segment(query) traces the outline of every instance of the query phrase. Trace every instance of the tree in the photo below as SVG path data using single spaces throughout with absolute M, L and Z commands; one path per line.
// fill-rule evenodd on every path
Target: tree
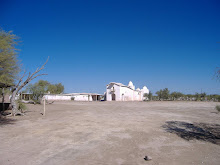
M 15 47 L 18 43 L 18 37 L 11 32 L 13 31 L 5 32 L 4 30 L 0 29 L 0 82 L 8 85 L 12 86 L 12 91 L 11 89 L 12 94 L 10 99 L 12 110 L 12 115 L 21 114 L 18 109 L 18 107 L 16 103 L 15 98 L 19 91 L 31 81 L 37 77 L 46 74 L 39 74 L 40 71 L 43 70 L 49 58 L 47 59 L 46 63 L 39 68 L 37 68 L 35 72 L 31 74 L 30 72 L 27 76 L 25 71 L 22 77 L 17 79 L 17 74 L 20 72 L 17 57 L 17 50 Z M 26 81 L 23 81 L 25 77 L 26 77 Z
M 169 92 L 168 88 L 166 88 L 164 89 L 156 92 L 156 93 L 158 96 L 159 100 L 164 99 L 166 100 L 169 99 Z
M 180 92 L 172 92 L 170 95 L 173 101 L 174 100 L 179 99 L 179 98 L 184 96 L 185 95 Z
M 18 37 L 12 33 L 12 31 L 7 32 L 1 29 L 0 30 L 0 83 L 4 84 L 4 87 L 0 88 L 0 92 L 2 96 L 3 109 L 4 111 L 4 93 L 9 91 L 6 88 L 7 85 L 8 87 L 13 85 L 16 79 L 16 77 L 19 71 L 19 66 L 17 58 L 17 50 L 15 47 L 18 43 Z
M 148 96 L 149 100 L 152 100 L 153 95 L 151 91 L 150 90 Z
M 63 93 L 64 89 L 64 87 L 60 82 L 59 84 L 55 84 L 56 88 L 57 86 L 57 91 L 56 91 L 58 94 Z
M 147 98 L 149 99 L 147 100 L 152 100 L 152 97 L 153 95 L 151 91 L 148 92 L 150 93 L 144 93 L 144 97 Z
M 49 56 L 48 58 L 44 64 L 39 68 L 37 68 L 35 72 L 31 74 L 30 71 L 28 75 L 26 75 L 26 72 L 24 72 L 22 77 L 18 80 L 17 84 L 12 88 L 12 93 L 10 101 L 11 103 L 12 111 L 12 115 L 14 116 L 18 114 L 23 115 L 18 109 L 15 98 L 16 96 L 23 87 L 25 86 L 31 81 L 39 76 L 45 75 L 47 74 L 39 74 L 40 71 L 44 69 L 44 67 L 48 61 L 49 60 Z M 26 78 L 24 82 L 24 80 L 25 76 Z
M 17 56 L 17 50 L 15 47 L 18 43 L 18 37 L 11 32 L 13 31 L 5 32 L 5 31 L 0 29 L 0 82 L 3 83 L 11 85 L 15 83 L 17 76 L 17 75 L 19 72 L 19 66 Z
M 205 92 L 200 94 L 201 98 L 201 100 L 205 100 L 206 96 L 206 93 Z
M 48 86 L 51 84 L 47 81 L 44 80 L 40 80 L 34 84 L 29 84 L 26 89 L 27 92 L 28 90 L 28 92 L 33 94 L 33 100 L 38 101 L 40 100 L 38 99 L 44 95 L 42 94 L 45 94 L 47 92 L 48 88 Z
M 162 98 L 162 96 L 163 90 L 160 90 L 155 93 L 158 95 L 158 99 L 161 100 Z
M 201 94 L 200 94 L 196 92 L 195 95 L 195 97 L 196 101 L 202 100 L 201 99 Z
M 220 67 L 216 67 L 214 78 L 217 78 L 215 79 L 220 80 Z
M 63 92 L 64 90 L 64 86 L 60 83 L 56 84 L 50 84 L 48 87 L 48 92 L 50 92 L 52 94 L 59 94 Z
M 162 98 L 167 100 L 168 98 L 169 100 L 169 92 L 168 88 L 165 88 L 162 92 Z
M 64 87 L 61 83 L 57 84 L 52 84 L 49 82 L 44 80 L 40 80 L 34 84 L 31 84 L 27 86 L 26 91 L 33 94 L 33 97 L 35 101 L 39 101 L 40 99 L 45 93 L 58 94 L 62 93 L 64 91 Z

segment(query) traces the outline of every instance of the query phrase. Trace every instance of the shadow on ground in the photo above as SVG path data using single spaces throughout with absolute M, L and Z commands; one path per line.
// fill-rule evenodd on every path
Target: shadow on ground
M 0 115 L 0 126 L 10 124 L 15 124 L 16 119 L 13 119 L 9 117 L 7 117 Z
M 220 145 L 220 125 L 218 124 L 199 123 L 189 123 L 181 121 L 167 121 L 165 125 L 161 126 L 168 132 L 171 133 L 173 133 L 186 140 L 197 140 L 209 142 L 215 144 Z

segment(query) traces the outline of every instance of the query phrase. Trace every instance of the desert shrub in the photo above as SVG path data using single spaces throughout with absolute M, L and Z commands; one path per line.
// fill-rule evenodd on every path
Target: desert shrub
M 219 103 L 220 101 L 220 95 L 218 95 L 217 97 L 216 95 L 216 99 Z
M 215 108 L 218 112 L 219 114 L 220 110 L 220 105 L 217 105 Z
M 20 110 L 22 112 L 27 109 L 26 105 L 25 104 L 20 101 L 22 100 L 18 100 L 17 102 L 18 106 L 18 110 Z
M 71 97 L 71 100 L 74 101 L 75 99 L 75 97 Z

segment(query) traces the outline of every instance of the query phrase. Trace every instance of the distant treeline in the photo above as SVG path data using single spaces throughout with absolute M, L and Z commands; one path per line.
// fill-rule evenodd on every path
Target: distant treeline
M 164 100 L 171 101 L 177 101 L 175 100 L 184 101 L 211 101 L 220 102 L 220 95 L 216 94 L 207 95 L 205 92 L 203 93 L 188 94 L 184 94 L 180 92 L 175 92 L 169 93 L 171 92 L 167 89 L 169 88 L 164 88 L 166 89 L 162 89 L 156 92 L 156 95 L 153 95 L 152 92 L 149 92 L 149 94 L 145 94 L 144 96 L 146 101 L 149 100 L 160 101 Z

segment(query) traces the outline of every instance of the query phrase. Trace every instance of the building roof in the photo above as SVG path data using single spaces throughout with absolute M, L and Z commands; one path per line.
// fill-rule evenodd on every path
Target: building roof
M 127 87 L 127 86 L 121 83 L 111 82 L 107 85 L 111 85 L 115 84 L 115 85 Z
M 82 95 L 101 95 L 103 94 L 91 93 L 69 93 L 65 94 L 60 94 L 62 95 L 69 96 Z
M 112 85 L 115 85 L 123 87 L 126 87 L 135 91 L 138 91 L 134 89 L 130 86 L 125 85 L 121 83 L 111 82 L 106 86 L 110 86 L 109 87 Z M 132 83 L 131 81 L 132 85 L 134 84 Z M 129 81 L 129 83 L 130 83 L 130 82 Z

